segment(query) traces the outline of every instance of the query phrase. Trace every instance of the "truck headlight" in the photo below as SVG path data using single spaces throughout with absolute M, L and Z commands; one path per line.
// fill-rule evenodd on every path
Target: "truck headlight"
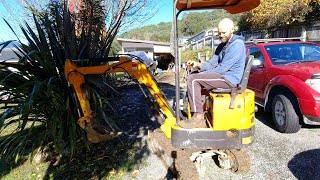
M 306 80 L 305 83 L 311 87 L 313 89 L 320 93 L 320 80 L 319 76 L 320 76 L 318 73 L 317 75 L 315 75 L 310 79 Z

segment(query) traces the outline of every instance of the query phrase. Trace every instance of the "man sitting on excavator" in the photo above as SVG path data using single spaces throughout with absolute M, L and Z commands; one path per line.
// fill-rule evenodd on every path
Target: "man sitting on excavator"
M 210 90 L 216 88 L 229 88 L 234 87 L 239 84 L 242 78 L 244 70 L 245 64 L 246 54 L 245 50 L 244 39 L 242 36 L 234 35 L 234 24 L 232 20 L 228 18 L 223 18 L 219 23 L 218 27 L 219 37 L 221 42 L 217 48 L 214 55 L 210 61 L 205 62 L 201 63 L 193 61 L 189 61 L 186 63 L 201 70 L 199 73 L 190 74 L 188 78 L 187 85 L 187 90 L 191 111 L 193 115 L 191 119 L 179 122 L 179 125 L 184 128 L 206 128 L 206 122 L 204 116 L 201 94 L 201 89 Z

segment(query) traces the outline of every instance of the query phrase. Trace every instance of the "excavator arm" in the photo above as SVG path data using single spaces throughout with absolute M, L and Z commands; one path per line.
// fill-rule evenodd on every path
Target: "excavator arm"
M 176 120 L 170 107 L 167 101 L 158 86 L 155 80 L 147 68 L 143 63 L 130 61 L 127 57 L 119 57 L 119 61 L 116 62 L 109 65 L 96 66 L 84 67 L 79 67 L 74 64 L 72 60 L 68 59 L 65 62 L 65 75 L 68 81 L 74 88 L 77 97 L 79 101 L 83 116 L 79 118 L 78 123 L 80 127 L 86 130 L 88 140 L 93 143 L 96 143 L 109 140 L 115 138 L 121 134 L 118 132 L 110 132 L 93 123 L 94 112 L 91 110 L 89 100 L 86 91 L 84 87 L 85 81 L 85 75 L 95 74 L 97 75 L 107 73 L 125 72 L 129 74 L 133 79 L 138 81 L 146 86 L 158 104 L 160 108 L 166 117 L 165 121 L 161 126 L 162 130 L 168 138 L 171 138 L 171 127 L 176 124 Z

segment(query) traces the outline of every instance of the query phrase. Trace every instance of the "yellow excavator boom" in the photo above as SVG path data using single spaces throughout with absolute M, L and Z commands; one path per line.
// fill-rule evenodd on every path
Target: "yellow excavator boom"
M 141 83 L 145 84 L 148 89 L 158 104 L 160 108 L 166 117 L 166 119 L 161 126 L 162 131 L 165 133 L 168 138 L 171 138 L 171 127 L 176 124 L 176 120 L 165 97 L 162 93 L 155 80 L 147 68 L 143 63 L 130 61 L 127 57 L 119 57 L 119 61 L 116 62 L 109 65 L 96 66 L 84 67 L 79 67 L 72 62 L 72 60 L 68 59 L 65 62 L 65 75 L 68 81 L 73 87 L 75 91 L 81 107 L 83 113 L 83 117 L 81 117 L 78 121 L 79 126 L 87 131 L 89 142 L 95 143 L 108 140 L 118 136 L 120 134 L 113 132 L 109 132 L 98 126 L 94 124 L 93 120 L 94 114 L 91 109 L 88 97 L 85 89 L 84 88 L 85 80 L 84 76 L 87 75 L 94 74 L 98 75 L 106 73 L 126 72 L 134 79 L 139 81 Z

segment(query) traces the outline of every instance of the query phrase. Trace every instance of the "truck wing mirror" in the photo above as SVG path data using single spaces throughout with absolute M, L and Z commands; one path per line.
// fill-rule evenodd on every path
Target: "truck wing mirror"
M 263 67 L 263 64 L 261 60 L 257 58 L 254 58 L 253 63 L 252 61 L 252 66 L 255 67 Z

